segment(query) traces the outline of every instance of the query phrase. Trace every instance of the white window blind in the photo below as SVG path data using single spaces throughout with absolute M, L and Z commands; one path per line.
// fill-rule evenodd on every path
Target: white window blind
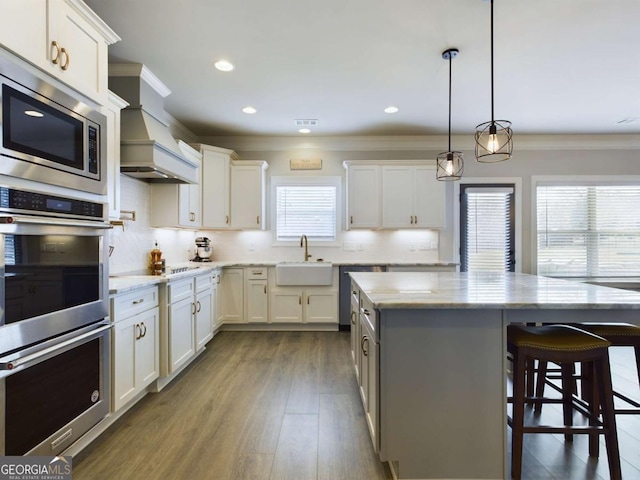
M 277 185 L 276 190 L 276 228 L 278 241 L 299 240 L 302 234 L 307 235 L 309 240 L 332 241 L 336 239 L 336 227 L 337 223 L 336 214 L 336 187 L 323 185 Z
M 498 271 L 503 272 L 512 270 L 511 260 L 513 253 L 513 221 L 512 216 L 513 188 L 505 187 L 468 187 L 464 189 L 465 201 L 465 210 L 463 218 L 466 218 L 466 222 L 463 226 L 463 237 L 462 271 L 472 272 L 485 271 Z
M 537 272 L 541 275 L 571 277 L 592 277 L 635 276 L 640 275 L 640 186 L 624 185 L 545 186 L 539 185 L 536 190 L 537 194 Z

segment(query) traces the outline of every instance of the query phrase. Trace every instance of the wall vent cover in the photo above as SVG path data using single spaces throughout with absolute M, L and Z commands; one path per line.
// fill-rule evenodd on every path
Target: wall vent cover
M 295 119 L 294 121 L 296 126 L 299 127 L 314 127 L 318 126 L 318 120 L 316 119 Z

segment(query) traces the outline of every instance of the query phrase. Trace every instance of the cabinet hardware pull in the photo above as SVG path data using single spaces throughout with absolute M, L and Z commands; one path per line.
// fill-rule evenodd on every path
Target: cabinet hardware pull
M 146 335 L 146 331 L 147 331 L 146 326 L 143 321 L 141 324 L 141 325 L 144 329 L 144 330 L 141 335 L 141 337 L 145 337 Z
M 53 50 L 54 48 L 55 50 L 55 57 L 52 58 L 52 63 L 57 65 L 59 61 L 60 57 L 60 52 L 61 54 L 59 43 L 58 45 L 57 41 L 52 41 L 51 45 Z
M 194 303 L 192 303 L 192 314 L 195 315 L 196 311 L 196 304 Z
M 362 352 L 365 357 L 369 356 L 368 355 L 368 349 L 365 349 L 365 344 L 368 348 L 368 344 L 369 340 L 366 336 L 363 338 Z
M 257 223 L 259 226 L 260 222 L 260 216 L 255 217 L 257 218 Z
M 417 215 L 413 218 L 415 218 L 415 223 L 417 226 L 418 222 Z
M 299 303 L 301 306 L 302 302 L 302 298 L 303 297 L 299 296 Z
M 355 324 L 355 317 L 356 313 L 355 311 L 351 311 L 351 322 L 354 326 Z
M 353 295 L 357 295 L 357 291 L 353 290 L 352 293 Z
M 219 276 L 221 275 L 216 275 L 217 278 L 216 283 L 216 284 L 220 284 L 221 277 Z
M 264 294 L 268 293 L 267 292 L 267 288 L 265 284 L 264 286 Z
M 310 296 L 307 296 L 307 304 L 310 305 Z
M 350 224 L 353 224 L 353 216 L 350 216 Z
M 229 216 L 227 215 L 225 215 L 225 224 L 229 224 Z
M 196 304 L 197 304 L 197 308 L 196 313 L 200 312 L 201 310 L 201 305 L 200 301 L 197 301 Z
M 366 309 L 362 309 L 362 312 L 363 314 L 368 316 L 369 314 L 370 316 L 370 312 Z
M 61 68 L 64 72 L 65 71 L 68 69 L 70 61 L 70 56 L 67 50 L 64 47 L 60 49 L 61 55 L 64 54 L 66 58 L 66 61 L 63 63 L 65 64 L 61 64 Z
M 134 328 L 135 328 L 135 340 L 139 340 L 141 337 L 141 329 L 139 324 L 136 324 Z
M 135 305 L 140 304 L 144 302 L 144 298 L 141 298 L 141 299 L 133 301 L 133 302 L 131 303 Z

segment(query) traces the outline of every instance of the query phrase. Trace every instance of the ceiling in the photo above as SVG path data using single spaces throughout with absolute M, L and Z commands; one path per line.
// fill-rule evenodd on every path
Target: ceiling
M 491 119 L 490 73 L 490 3 L 485 0 L 141 0 L 85 0 L 123 40 L 110 47 L 110 62 L 143 62 L 172 92 L 165 100 L 166 111 L 198 136 L 229 135 L 299 135 L 294 119 L 318 119 L 318 124 L 309 135 L 425 135 L 447 133 L 449 62 L 441 57 L 445 49 L 455 47 L 461 52 L 452 62 L 452 130 L 454 134 L 472 133 L 476 125 Z M 640 133 L 640 0 L 496 0 L 494 4 L 495 30 L 495 118 L 511 120 L 515 134 L 597 133 L 616 134 Z M 233 72 L 223 73 L 213 67 L 214 62 L 224 58 L 235 65 Z M 258 109 L 252 116 L 242 112 L 242 108 L 249 105 Z M 400 109 L 396 114 L 383 113 L 390 104 Z

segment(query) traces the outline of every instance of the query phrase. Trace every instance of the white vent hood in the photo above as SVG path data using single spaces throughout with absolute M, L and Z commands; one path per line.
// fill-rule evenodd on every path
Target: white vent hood
M 182 152 L 164 120 L 166 115 L 164 111 L 164 98 L 171 92 L 143 64 L 109 64 L 109 89 L 131 104 L 121 112 L 121 173 L 150 182 L 167 183 L 198 183 L 197 170 L 199 166 L 187 158 Z

